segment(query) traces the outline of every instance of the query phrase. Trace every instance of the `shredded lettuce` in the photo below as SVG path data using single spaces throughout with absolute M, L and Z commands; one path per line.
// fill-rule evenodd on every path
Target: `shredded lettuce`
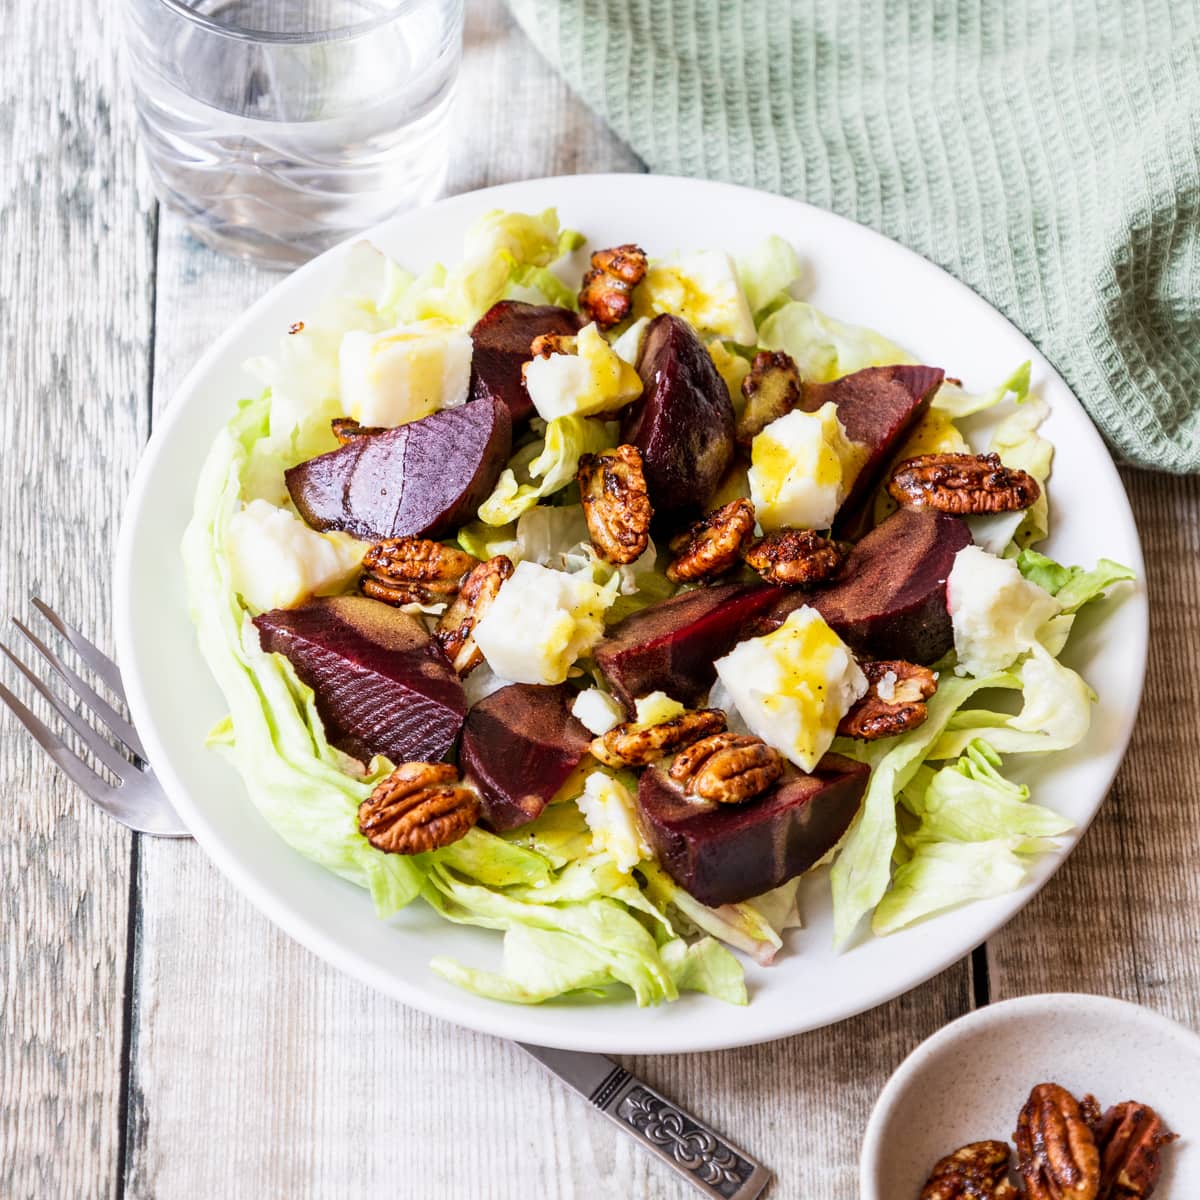
M 909 354 L 881 335 L 871 330 L 846 324 L 821 312 L 806 302 L 790 301 L 769 315 L 758 329 L 759 344 L 766 349 L 786 351 L 795 360 L 803 379 L 819 382 L 826 382 L 871 366 L 915 362 Z
M 1004 381 L 992 390 L 977 394 L 967 393 L 958 383 L 948 380 L 943 383 L 931 402 L 931 408 L 953 419 L 960 419 L 994 407 L 1010 397 L 1019 405 L 1027 400 L 1031 384 L 1031 361 L 1025 361 Z
M 735 260 L 738 278 L 756 323 L 760 322 L 764 315 L 790 300 L 789 289 L 799 279 L 801 272 L 799 257 L 791 244 L 777 235 L 771 235 L 751 251 Z
M 1078 566 L 1063 566 L 1047 556 L 1029 549 L 1023 549 L 1017 556 L 1017 565 L 1023 575 L 1056 597 L 1064 613 L 1075 613 L 1087 603 L 1104 595 L 1108 588 L 1119 582 L 1132 580 L 1136 577 L 1131 569 L 1106 558 L 1100 559 L 1096 567 L 1090 571 Z
M 1011 542 L 1004 555 L 1011 558 L 1020 550 L 1045 539 L 1049 532 L 1049 502 L 1046 484 L 1050 474 L 1053 457 L 1053 444 L 1037 432 L 1049 413 L 1049 407 L 1041 398 L 1033 397 L 1027 399 L 1018 409 L 999 424 L 992 434 L 990 450 L 998 454 L 1005 465 L 1011 468 L 1024 470 L 1034 477 L 1041 486 L 1041 492 L 1037 501 L 1017 519 L 1011 536 Z

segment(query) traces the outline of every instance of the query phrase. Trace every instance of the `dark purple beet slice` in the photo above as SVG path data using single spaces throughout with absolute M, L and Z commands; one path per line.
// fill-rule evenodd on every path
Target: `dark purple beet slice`
M 882 474 L 892 456 L 927 409 L 945 374 L 940 368 L 918 365 L 893 365 L 865 369 L 827 383 L 804 385 L 803 407 L 810 412 L 831 401 L 836 404 L 839 417 L 849 438 L 869 447 L 869 456 L 835 519 L 835 531 L 842 535 L 851 535 L 859 531 Z
M 575 692 L 565 685 L 545 686 L 517 683 L 497 691 L 475 705 L 467 717 L 459 753 L 459 764 L 464 776 L 480 790 L 484 823 L 497 832 L 515 828 L 536 818 L 581 760 L 592 737 L 570 711 Z
M 349 596 L 313 600 L 295 609 L 269 611 L 255 618 L 263 650 L 286 655 L 302 681 L 314 690 L 317 708 L 332 743 L 364 760 L 378 752 L 398 764 L 407 761 L 441 761 L 451 749 L 466 717 L 467 703 L 460 681 L 442 651 L 419 620 L 388 605 L 365 597 Z
M 842 839 L 860 805 L 869 774 L 869 766 L 835 754 L 827 754 L 810 775 L 789 767 L 781 780 L 763 795 L 743 804 L 729 805 L 689 797 L 660 767 L 646 768 L 640 779 L 637 800 L 642 827 L 658 861 L 672 878 L 699 901 L 713 907 L 747 900 L 778 886 L 814 866 Z
M 291 498 L 307 523 L 318 530 L 340 529 L 367 540 L 406 536 L 443 537 L 474 517 L 480 504 L 491 492 L 511 452 L 511 421 L 506 406 L 499 401 L 472 401 L 372 436 L 356 438 L 346 445 L 289 469 L 284 475 Z
M 864 537 L 850 552 L 839 582 L 813 594 L 792 593 L 771 612 L 762 625 L 776 628 L 791 610 L 810 603 L 857 654 L 886 659 L 896 658 L 923 664 L 934 663 L 953 647 L 953 631 L 947 608 L 946 583 L 957 552 L 972 541 L 968 525 L 962 519 L 927 509 L 899 509 Z
M 558 306 L 529 304 L 512 300 L 503 300 L 494 305 L 481 317 L 472 330 L 473 350 L 471 384 L 471 396 L 475 399 L 500 400 L 507 406 L 514 424 L 524 421 L 534 412 L 523 380 L 522 366 L 531 359 L 530 346 L 534 339 L 543 334 L 570 335 L 580 328 L 579 314 Z
M 614 691 L 631 712 L 635 699 L 659 689 L 685 704 L 693 707 L 702 701 L 716 679 L 715 660 L 725 654 L 742 635 L 746 627 L 788 596 L 785 590 L 761 584 L 744 585 L 735 583 L 689 591 L 634 613 L 612 627 L 607 636 L 596 648 L 593 655 Z
M 642 453 L 648 491 L 658 522 L 669 525 L 700 514 L 725 473 L 734 453 L 734 414 L 727 389 L 707 349 L 687 322 L 666 313 L 650 322 L 643 341 L 638 366 L 644 392 L 627 410 L 621 429 L 622 442 L 636 446 Z

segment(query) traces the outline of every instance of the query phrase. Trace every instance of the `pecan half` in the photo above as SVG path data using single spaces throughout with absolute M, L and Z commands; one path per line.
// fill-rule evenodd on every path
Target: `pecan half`
M 458 595 L 439 619 L 434 635 L 459 675 L 463 678 L 483 662 L 483 656 L 474 639 L 474 628 L 495 599 L 503 582 L 513 574 L 513 563 L 505 555 L 498 555 L 473 567 L 463 580 Z
M 480 801 L 476 792 L 459 784 L 457 769 L 448 763 L 413 762 L 400 765 L 378 784 L 358 810 L 358 828 L 373 846 L 387 853 L 418 854 L 448 845 L 464 836 L 480 817 Z
M 547 333 L 539 335 L 533 339 L 530 348 L 531 357 L 547 359 L 556 354 L 575 354 L 577 349 L 577 340 L 574 335 L 566 334 Z
M 851 708 L 838 724 L 837 731 L 839 735 L 867 741 L 893 736 L 918 727 L 926 720 L 928 713 L 925 701 L 935 693 L 937 684 L 934 674 L 929 668 L 898 660 L 861 661 L 860 666 L 868 680 L 869 689 Z M 879 694 L 883 684 L 884 695 Z
M 781 755 L 758 737 L 722 732 L 699 740 L 686 747 L 677 755 L 668 771 L 670 778 L 685 784 L 685 791 L 700 798 L 726 804 L 741 803 L 763 792 L 781 777 L 784 765 Z
M 728 571 L 737 565 L 742 551 L 753 534 L 755 514 L 752 502 L 740 497 L 709 513 L 671 540 L 669 547 L 677 556 L 666 570 L 668 579 L 677 583 L 713 578 Z
M 845 553 L 839 544 L 824 537 L 814 531 L 785 528 L 765 536 L 749 547 L 744 556 L 746 563 L 769 583 L 790 586 L 805 586 L 828 580 L 838 573 L 845 559 Z
M 647 268 L 647 256 L 641 248 L 632 243 L 594 252 L 591 257 L 591 269 L 584 275 L 582 287 L 578 297 L 581 310 L 603 330 L 622 322 L 631 312 L 633 288 L 644 278 Z
M 431 604 L 449 600 L 457 593 L 464 575 L 474 567 L 478 560 L 462 551 L 428 539 L 406 537 L 383 540 L 371 546 L 363 560 L 364 574 L 360 586 L 365 595 L 395 605 L 414 603 Z
M 577 475 L 585 517 L 593 546 L 601 557 L 614 564 L 624 565 L 636 561 L 648 548 L 652 509 L 648 495 L 640 450 L 631 445 L 621 445 L 614 450 L 599 454 L 586 454 L 581 457 Z
M 926 507 L 958 515 L 985 514 L 1021 510 L 1029 507 L 1040 498 L 1041 488 L 1037 481 L 1025 471 L 1005 467 L 997 454 L 972 455 L 968 454 L 924 454 L 902 462 L 895 469 L 887 485 L 888 494 L 901 505 Z
M 1004 1142 L 991 1140 L 967 1144 L 936 1163 L 929 1179 L 920 1193 L 919 1200 L 1018 1200 L 1019 1191 L 1009 1180 L 1010 1147 Z
M 1014 1136 L 1020 1172 L 1024 1177 L 1029 1200 L 1096 1200 L 1100 1183 L 1100 1159 L 1096 1141 L 1079 1103 L 1071 1093 L 1055 1083 L 1043 1083 L 1034 1087 L 1019 1116 Z
M 735 434 L 738 443 L 744 447 L 749 447 L 754 438 L 771 422 L 793 410 L 801 402 L 803 387 L 797 366 L 793 358 L 784 351 L 760 351 L 754 357 L 750 371 L 740 385 L 746 403 L 736 423 Z
M 642 766 L 673 753 L 695 741 L 724 730 L 726 721 L 724 712 L 717 709 L 687 710 L 670 720 L 655 725 L 645 726 L 630 722 L 620 724 L 592 741 L 589 752 L 603 763 L 611 767 Z
M 385 427 L 364 426 L 352 418 L 348 417 L 337 417 L 330 422 L 332 432 L 340 445 L 345 445 L 359 438 L 373 436 L 387 431 Z
M 1101 1152 L 1101 1181 L 1097 1200 L 1131 1200 L 1151 1196 L 1158 1183 L 1161 1167 L 1160 1148 L 1177 1139 L 1178 1135 L 1169 1131 L 1159 1115 L 1150 1107 L 1130 1101 L 1110 1107 L 1100 1122 L 1097 1137 Z

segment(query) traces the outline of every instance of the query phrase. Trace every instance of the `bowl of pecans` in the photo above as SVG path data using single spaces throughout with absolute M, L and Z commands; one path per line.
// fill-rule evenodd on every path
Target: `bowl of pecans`
M 889 1080 L 873 1110 L 864 1137 L 860 1170 L 861 1200 L 1129 1200 L 1153 1196 L 1167 1200 L 1200 1195 L 1200 1035 L 1158 1014 L 1128 1002 L 1082 994 L 1049 994 L 1017 998 L 977 1010 L 946 1027 L 916 1048 Z

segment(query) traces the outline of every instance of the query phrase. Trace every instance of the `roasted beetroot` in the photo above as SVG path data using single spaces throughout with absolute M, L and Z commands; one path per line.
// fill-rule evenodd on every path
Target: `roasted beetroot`
M 310 526 L 320 530 L 339 529 L 368 540 L 407 536 L 442 538 L 470 519 L 492 490 L 511 452 L 511 418 L 502 401 L 471 401 L 381 433 L 357 437 L 344 446 L 295 466 L 285 473 L 287 488 L 297 509 Z
M 501 400 L 508 408 L 514 425 L 527 419 L 534 410 L 523 380 L 522 366 L 531 359 L 530 348 L 534 339 L 543 334 L 569 335 L 577 331 L 581 322 L 578 315 L 568 309 L 547 305 L 534 305 L 512 300 L 503 300 L 494 305 L 481 317 L 472 330 L 473 351 L 470 395 L 477 400 Z
M 470 710 L 463 732 L 458 761 L 465 777 L 480 790 L 484 823 L 494 830 L 503 831 L 523 825 L 537 817 L 582 758 L 590 742 L 590 734 L 569 711 L 575 693 L 568 687 L 513 684 L 486 697 Z
M 637 800 L 642 827 L 659 863 L 678 884 L 703 903 L 712 907 L 739 902 L 763 893 L 808 870 L 840 842 L 860 806 L 870 768 L 840 755 L 826 754 L 812 775 L 788 767 L 780 781 L 760 796 L 741 804 L 723 804 L 689 797 L 660 767 L 647 768 L 640 778 Z
M 734 453 L 734 414 L 728 391 L 706 347 L 688 323 L 668 313 L 655 317 L 646 330 L 638 365 L 644 393 L 627 410 L 621 429 L 622 441 L 636 446 L 642 454 L 649 493 L 659 523 L 670 526 L 701 513 L 725 473 Z
M 804 385 L 802 406 L 809 412 L 832 400 L 849 438 L 868 447 L 869 455 L 836 518 L 835 529 L 839 534 L 852 535 L 860 531 L 882 473 L 893 455 L 927 409 L 945 374 L 940 368 L 916 365 L 893 365 L 865 369 L 827 383 Z
M 899 509 L 863 538 L 850 552 L 839 582 L 812 594 L 792 593 L 770 612 L 760 627 L 776 628 L 791 610 L 805 603 L 812 605 L 856 653 L 882 659 L 900 659 L 921 664 L 932 664 L 953 647 L 953 632 L 947 608 L 946 583 L 957 552 L 972 541 L 969 528 L 963 519 L 925 509 Z
M 466 717 L 467 704 L 461 683 L 441 650 L 418 619 L 380 602 L 363 597 L 348 596 L 313 600 L 295 609 L 269 611 L 255 618 L 263 650 L 286 655 L 301 680 L 312 689 L 329 741 L 366 762 L 373 754 L 384 754 L 395 762 L 441 760 L 450 751 Z
M 701 702 L 716 679 L 715 660 L 726 653 L 749 625 L 789 595 L 784 590 L 761 584 L 742 585 L 736 583 L 688 591 L 635 613 L 615 625 L 593 654 L 614 692 L 631 711 L 636 698 L 660 689 L 690 707 Z

